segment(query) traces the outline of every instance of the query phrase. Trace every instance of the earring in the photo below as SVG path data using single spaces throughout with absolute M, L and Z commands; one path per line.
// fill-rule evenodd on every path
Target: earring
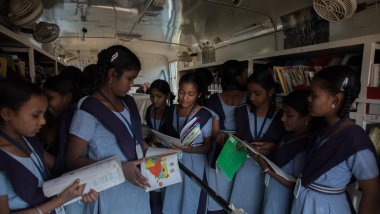
M 336 105 L 333 103 L 329 106 L 333 109 L 335 109 Z
M 308 122 L 310 121 L 306 120 L 305 122 L 305 126 L 308 126 Z
M 109 83 L 110 85 L 112 81 L 112 77 L 109 81 Z

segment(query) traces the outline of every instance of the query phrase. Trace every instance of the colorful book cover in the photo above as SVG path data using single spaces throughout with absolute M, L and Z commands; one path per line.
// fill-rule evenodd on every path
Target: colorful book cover
M 147 178 L 151 187 L 145 189 L 147 192 L 153 190 L 161 188 L 178 183 L 182 182 L 178 164 L 178 158 L 177 153 L 174 153 L 166 155 L 161 155 L 150 157 L 145 158 L 141 165 L 141 172 L 143 176 Z
M 227 140 L 219 156 L 216 161 L 217 166 L 223 173 L 227 178 L 230 182 L 233 178 L 237 171 L 243 164 L 247 158 L 247 156 L 246 152 L 242 149 L 241 150 L 237 149 L 237 146 L 238 142 L 231 134 L 230 136 Z

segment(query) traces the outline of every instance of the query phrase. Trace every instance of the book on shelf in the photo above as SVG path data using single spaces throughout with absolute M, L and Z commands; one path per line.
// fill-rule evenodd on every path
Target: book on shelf
M 310 87 L 311 80 L 315 74 L 316 70 L 314 67 L 308 66 L 298 65 L 294 65 L 296 66 L 274 66 L 271 72 L 276 83 L 278 83 L 281 87 L 281 94 L 287 95 L 288 94 L 292 91 L 296 89 L 301 89 Z
M 178 150 L 170 149 L 158 148 L 154 148 L 150 147 L 147 151 L 144 159 L 141 165 L 141 172 L 144 177 L 147 178 L 150 185 L 150 187 L 145 189 L 146 192 L 161 188 L 178 183 L 182 182 L 181 176 L 178 163 Z
M 46 197 L 51 197 L 57 195 L 61 193 L 72 184 L 76 179 L 80 179 L 80 183 L 85 185 L 83 193 L 88 193 L 92 189 L 98 192 L 105 190 L 125 182 L 125 178 L 122 169 L 120 160 L 115 156 L 114 156 L 78 169 L 67 173 L 57 178 L 47 181 L 43 183 L 43 192 Z M 65 205 L 72 203 L 81 199 L 81 196 L 66 203 Z
M 372 128 L 369 134 L 371 140 L 374 145 L 374 146 L 376 150 L 376 152 L 379 158 L 380 154 L 380 129 L 379 127 L 375 127 L 373 128 Z

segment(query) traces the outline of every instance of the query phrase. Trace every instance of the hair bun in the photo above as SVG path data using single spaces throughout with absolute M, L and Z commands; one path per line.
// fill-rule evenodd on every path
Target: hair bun
M 107 49 L 103 49 L 98 55 L 98 65 L 104 65 L 110 63 L 111 63 L 111 57 L 112 57 L 108 50 Z

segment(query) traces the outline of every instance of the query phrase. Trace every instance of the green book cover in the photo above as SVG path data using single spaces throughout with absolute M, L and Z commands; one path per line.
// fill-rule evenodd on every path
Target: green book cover
M 247 158 L 247 156 L 246 152 L 242 149 L 243 150 L 237 150 L 236 147 L 237 143 L 238 145 L 238 141 L 231 136 L 230 136 L 226 142 L 216 162 L 221 171 L 224 173 L 229 181 L 232 181 L 232 179 L 237 171 L 242 165 Z

